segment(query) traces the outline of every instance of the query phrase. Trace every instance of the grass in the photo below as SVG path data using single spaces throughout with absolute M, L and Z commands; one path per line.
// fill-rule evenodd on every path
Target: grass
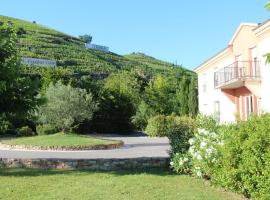
M 87 200 L 101 200 L 105 199 L 112 200 L 162 200 L 231 200 L 240 198 L 233 194 L 220 191 L 211 187 L 203 181 L 192 177 L 176 175 L 166 171 L 157 170 L 139 171 L 100 172 L 90 171 L 47 170 L 21 169 L 0 169 L 0 199 L 19 200 L 44 200 L 48 199 L 53 200 Z
M 8 139 L 2 139 L 1 143 L 9 145 L 18 145 L 27 146 L 48 147 L 74 147 L 78 146 L 83 147 L 92 147 L 100 145 L 104 145 L 115 144 L 119 143 L 121 141 L 108 140 L 95 138 L 90 136 L 81 135 L 69 133 L 69 134 L 58 133 L 56 134 L 48 135 L 36 136 L 28 137 L 24 137 Z

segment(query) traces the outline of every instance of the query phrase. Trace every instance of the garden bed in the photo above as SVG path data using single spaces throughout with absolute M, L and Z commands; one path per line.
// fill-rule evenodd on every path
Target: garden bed
M 68 151 L 77 150 L 96 150 L 109 149 L 118 148 L 124 145 L 122 141 L 102 139 L 84 135 L 79 135 L 71 133 L 68 134 L 58 133 L 56 134 L 39 136 L 25 137 L 2 139 L 0 145 L 5 148 L 19 149 L 34 150 L 70 150 Z

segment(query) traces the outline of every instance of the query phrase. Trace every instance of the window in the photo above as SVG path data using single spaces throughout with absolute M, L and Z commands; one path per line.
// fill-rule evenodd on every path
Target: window
M 207 86 L 206 82 L 204 82 L 203 87 L 203 92 L 206 93 L 207 91 Z
M 246 117 L 249 117 L 254 111 L 253 104 L 253 100 L 252 96 L 246 96 L 245 98 L 246 106 L 245 104 L 246 110 Z

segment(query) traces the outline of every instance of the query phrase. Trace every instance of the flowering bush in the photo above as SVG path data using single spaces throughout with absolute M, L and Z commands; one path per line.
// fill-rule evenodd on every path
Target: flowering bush
M 199 128 L 197 132 L 194 137 L 189 140 L 190 145 L 189 152 L 190 156 L 192 160 L 193 167 L 192 168 L 193 174 L 197 175 L 199 177 L 205 177 L 209 178 L 211 176 L 214 165 L 216 162 L 219 155 L 218 146 L 222 145 L 223 143 L 221 138 L 220 135 L 216 134 L 215 132 L 211 132 L 204 129 Z
M 249 198 L 255 199 L 270 200 L 270 114 L 264 114 L 259 117 L 252 117 L 246 121 L 234 124 L 218 126 L 210 119 L 206 119 L 204 122 L 201 117 L 197 126 L 199 127 L 193 137 L 189 139 L 189 148 L 188 152 L 182 153 L 175 152 L 172 156 L 171 166 L 175 172 L 193 174 L 198 177 L 211 179 L 212 183 L 233 191 L 240 192 Z
M 177 153 L 173 155 L 170 164 L 174 171 L 180 174 L 190 174 L 191 172 L 191 159 L 189 155 L 190 154 L 183 154 Z
M 191 173 L 199 177 L 210 178 L 213 169 L 219 155 L 218 146 L 223 144 L 221 135 L 218 134 L 214 131 L 217 131 L 218 127 L 216 123 L 212 118 L 208 117 L 203 117 L 201 116 L 197 118 L 197 126 L 200 127 L 206 126 L 208 130 L 201 128 L 197 128 L 197 129 L 193 137 L 188 140 L 188 145 L 189 147 L 187 152 L 175 152 L 172 156 L 171 168 L 178 173 Z

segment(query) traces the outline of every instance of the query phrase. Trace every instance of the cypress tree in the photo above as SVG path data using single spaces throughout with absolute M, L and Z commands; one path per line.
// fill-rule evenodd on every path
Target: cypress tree
M 188 92 L 188 107 L 189 113 L 191 116 L 195 116 L 197 114 L 198 110 L 198 98 L 197 83 L 197 79 L 196 79 L 193 77 L 192 77 L 189 85 Z
M 182 115 L 187 115 L 189 113 L 188 102 L 189 83 L 189 81 L 186 76 L 183 76 L 179 84 L 179 88 L 177 92 L 177 97 L 179 104 L 179 114 Z

